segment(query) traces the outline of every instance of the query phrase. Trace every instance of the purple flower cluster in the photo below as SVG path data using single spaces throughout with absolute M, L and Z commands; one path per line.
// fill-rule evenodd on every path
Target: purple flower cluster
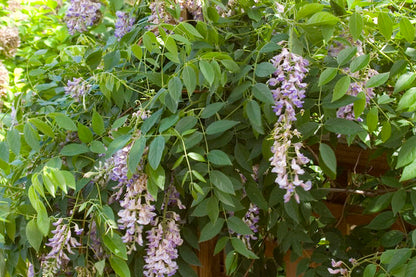
M 181 6 L 182 10 L 187 10 L 192 16 L 193 20 L 200 21 L 204 20 L 203 19 L 202 6 L 202 1 L 200 0 L 178 0 L 178 1 Z
M 70 96 L 77 102 L 81 102 L 81 100 L 86 93 L 90 91 L 91 85 L 86 82 L 80 77 L 81 78 L 73 78 L 73 80 L 68 80 L 67 84 L 68 85 L 64 87 L 65 93 L 66 94 Z
M 259 232 L 258 231 L 258 222 L 260 218 L 259 217 L 259 209 L 255 204 L 251 203 L 250 204 L 249 208 L 244 217 L 243 220 L 247 225 L 252 230 L 254 234 L 250 235 L 244 235 L 242 238 L 243 242 L 245 242 L 245 243 L 250 250 L 251 246 L 250 241 L 254 241 L 258 238 L 254 235 Z
M 147 253 L 145 257 L 144 276 L 153 277 L 171 276 L 175 274 L 178 268 L 178 266 L 175 260 L 178 258 L 178 252 L 177 247 L 182 245 L 183 241 L 180 235 L 179 227 L 177 223 L 180 219 L 179 215 L 174 212 L 169 212 L 164 221 L 158 224 L 148 231 L 146 237 L 148 241 L 146 249 Z
M 76 31 L 81 33 L 87 31 L 87 27 L 92 25 L 96 23 L 100 19 L 101 15 L 100 9 L 101 5 L 99 2 L 90 0 L 71 0 L 71 3 L 66 13 L 65 19 L 70 34 L 73 35 Z
M 348 95 L 357 96 L 361 92 L 365 92 L 366 102 L 366 106 L 371 100 L 375 94 L 373 88 L 365 88 L 366 82 L 373 76 L 377 75 L 379 73 L 373 69 L 369 69 L 367 73 L 361 81 L 360 76 L 362 79 L 362 74 L 359 74 L 359 72 L 350 73 L 348 69 L 344 72 L 358 81 L 351 83 L 347 92 Z M 337 118 L 344 118 L 350 120 L 356 120 L 353 109 L 353 104 L 349 104 L 338 109 L 337 112 Z M 361 117 L 356 119 L 359 121 L 362 121 Z
M 57 228 L 51 233 L 55 235 L 44 245 L 51 247 L 51 251 L 47 254 L 42 262 L 43 277 L 54 277 L 58 273 L 61 268 L 67 264 L 70 260 L 66 253 L 75 254 L 72 250 L 72 248 L 82 246 L 76 239 L 72 237 L 71 230 L 69 224 L 63 223 L 63 219 L 61 218 L 52 224 Z M 79 236 L 83 230 L 78 228 L 78 227 L 75 223 L 75 233 Z
M 273 136 L 274 142 L 271 150 L 273 155 L 270 159 L 272 167 L 272 172 L 276 173 L 277 177 L 275 181 L 281 188 L 287 190 L 284 198 L 285 202 L 289 201 L 293 194 L 297 202 L 299 202 L 299 196 L 295 193 L 295 188 L 299 186 L 308 191 L 311 187 L 311 181 L 305 182 L 298 177 L 304 174 L 304 170 L 300 167 L 310 161 L 300 151 L 302 144 L 301 142 L 293 143 L 294 137 L 300 137 L 300 133 L 295 129 L 292 128 L 292 124 L 296 119 L 296 108 L 302 108 L 306 85 L 303 80 L 308 71 L 308 61 L 301 56 L 291 53 L 285 47 L 280 54 L 272 58 L 272 62 L 276 69 L 272 77 L 268 80 L 267 84 L 271 87 L 275 103 L 273 107 L 274 111 L 278 118 L 273 131 Z
M 140 118 L 140 119 L 144 120 L 148 118 L 149 117 L 150 117 L 151 112 L 148 110 L 146 110 L 142 108 L 140 108 L 140 109 L 133 113 L 132 112 L 132 117 Z
M 119 40 L 126 34 L 132 30 L 133 25 L 135 21 L 135 18 L 130 16 L 126 13 L 121 11 L 116 11 L 117 20 L 115 24 L 115 35 L 118 39 Z
M 142 234 L 144 226 L 154 223 L 154 218 L 156 215 L 154 206 L 152 203 L 154 200 L 152 196 L 147 192 L 147 175 L 142 173 L 137 176 L 132 184 L 127 185 L 126 192 L 124 198 L 120 202 L 120 206 L 123 208 L 118 212 L 119 218 L 118 223 L 119 229 L 127 231 L 123 237 L 123 242 L 127 244 L 128 252 L 129 253 L 136 250 L 136 243 L 141 246 L 143 246 L 143 241 Z
M 340 276 L 348 276 L 348 270 L 345 268 L 343 268 L 343 262 L 341 261 L 336 261 L 332 259 L 331 262 L 331 264 L 333 268 L 328 268 L 329 273 L 333 275 L 340 274 L 342 275 Z

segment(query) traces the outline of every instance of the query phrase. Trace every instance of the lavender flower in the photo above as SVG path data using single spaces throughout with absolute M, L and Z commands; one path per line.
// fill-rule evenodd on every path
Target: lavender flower
M 140 108 L 140 109 L 133 113 L 132 116 L 133 117 L 139 118 L 143 120 L 148 119 L 146 118 L 150 117 L 151 112 L 148 110 L 146 110 L 142 108 Z
M 294 137 L 300 137 L 300 133 L 295 129 L 292 128 L 292 124 L 296 119 L 296 108 L 302 108 L 305 93 L 306 83 L 302 82 L 308 71 L 308 61 L 300 56 L 289 52 L 287 48 L 283 48 L 281 53 L 277 56 L 273 57 L 271 61 L 276 68 L 272 78 L 267 81 L 267 84 L 272 87 L 278 86 L 272 91 L 275 102 L 273 109 L 278 118 L 273 131 L 273 135 L 274 143 L 271 150 L 273 155 L 270 159 L 272 167 L 272 172 L 276 173 L 277 177 L 275 181 L 281 188 L 287 190 L 283 201 L 288 202 L 293 194 L 297 202 L 299 202 L 299 197 L 295 191 L 295 187 L 300 186 L 307 190 L 311 189 L 311 181 L 304 182 L 298 177 L 304 174 L 304 170 L 300 167 L 310 161 L 300 151 L 302 143 L 293 143 Z
M 254 241 L 258 239 L 257 238 L 255 234 L 258 233 L 259 210 L 259 209 L 255 204 L 251 203 L 250 204 L 249 208 L 244 217 L 243 220 L 251 230 L 252 230 L 254 234 L 250 235 L 244 235 L 242 238 L 243 242 L 246 244 L 249 249 L 251 249 L 251 245 L 250 241 Z M 238 235 L 239 238 L 242 235 Z
M 334 268 L 328 268 L 329 273 L 333 275 L 340 274 L 343 276 L 348 276 L 348 272 L 347 269 L 343 268 L 342 269 L 343 262 L 341 261 L 335 261 L 333 258 L 331 261 L 331 266 Z
M 374 88 L 365 88 L 367 81 L 373 76 L 377 75 L 379 73 L 373 69 L 369 69 L 367 73 L 361 81 L 360 78 L 362 76 L 359 72 L 350 73 L 348 69 L 344 72 L 357 80 L 357 81 L 350 84 L 349 88 L 347 92 L 348 95 L 357 96 L 361 92 L 365 92 L 366 101 L 366 105 L 368 105 L 375 94 L 374 92 Z M 350 120 L 355 120 L 356 118 L 354 114 L 353 108 L 353 104 L 349 104 L 338 109 L 337 112 L 337 118 L 344 118 Z M 359 121 L 362 121 L 361 117 L 356 119 Z
M 53 249 L 49 252 L 46 256 L 42 262 L 41 266 L 43 270 L 42 277 L 54 277 L 59 271 L 63 267 L 67 264 L 70 260 L 66 253 L 75 254 L 72 250 L 73 247 L 77 247 L 82 246 L 76 239 L 72 237 L 70 227 L 68 224 L 64 224 L 62 217 L 52 224 L 57 228 L 51 233 L 55 235 L 45 244 Z
M 8 87 L 9 85 L 9 73 L 5 66 L 0 62 L 0 97 L 2 97 L 6 96 Z
M 161 276 L 171 276 L 175 274 L 178 269 L 178 266 L 175 260 L 178 258 L 178 252 L 177 247 L 182 245 L 183 241 L 181 237 L 179 228 L 176 222 L 180 219 L 179 215 L 174 212 L 169 212 L 164 222 L 158 224 L 146 233 L 148 242 L 146 250 L 144 272 L 144 276 L 152 277 Z
M 132 30 L 133 25 L 135 21 L 135 17 L 130 17 L 127 13 L 120 11 L 116 11 L 117 20 L 115 24 L 115 35 L 118 39 L 119 40 L 126 34 Z
M 81 78 L 73 78 L 73 80 L 72 81 L 68 80 L 67 85 L 64 89 L 66 94 L 72 97 L 76 102 L 80 102 L 84 95 L 90 90 L 91 86 Z
M 28 266 L 27 277 L 35 277 L 35 271 L 34 266 L 33 264 L 29 262 Z
M 200 0 L 178 0 L 178 1 L 181 6 L 182 10 L 187 10 L 192 16 L 193 20 L 198 21 L 199 21 L 203 20 L 202 5 L 202 1 Z
M 138 175 L 138 176 L 133 183 L 127 186 L 124 198 L 120 202 L 120 206 L 123 208 L 118 212 L 119 218 L 118 223 L 119 229 L 127 231 L 122 238 L 123 242 L 127 244 L 128 252 L 129 253 L 136 250 L 136 243 L 141 246 L 143 245 L 143 237 L 142 239 L 143 226 L 148 225 L 154 222 L 154 217 L 157 215 L 154 213 L 155 207 L 151 203 L 153 199 L 150 194 L 147 193 L 147 175 L 143 173 Z
M 98 1 L 86 0 L 71 0 L 71 3 L 66 13 L 65 19 L 70 34 L 74 35 L 76 31 L 81 33 L 87 31 L 87 27 L 91 26 L 100 20 L 101 14 L 100 9 L 101 5 Z
M 0 53 L 3 52 L 3 54 L 7 57 L 12 57 L 16 54 L 17 50 L 20 45 L 20 43 L 19 30 L 15 27 L 1 27 L 0 30 Z

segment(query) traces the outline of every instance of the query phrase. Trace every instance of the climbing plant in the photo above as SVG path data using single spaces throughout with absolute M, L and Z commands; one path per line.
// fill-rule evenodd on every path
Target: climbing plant
M 0 276 L 196 276 L 194 268 L 201 265 L 197 255 L 201 242 L 216 240 L 215 254 L 223 252 L 226 274 L 232 276 L 285 276 L 283 256 L 289 252 L 292 260 L 302 257 L 296 271 L 304 276 L 414 276 L 416 269 L 415 244 L 416 171 L 415 114 L 416 109 L 414 28 L 415 4 L 411 1 L 365 1 L 355 0 L 307 1 L 132 0 L 4 1 L 0 2 L 0 101 Z M 337 229 L 339 222 L 325 204 L 334 193 L 349 193 L 342 205 L 355 205 L 376 216 L 368 225 L 358 226 L 344 235 Z M 380 174 L 352 171 L 347 174 L 340 164 L 346 158 L 335 154 L 338 145 L 374 150 L 372 158 L 384 157 L 390 169 Z M 402 226 L 400 230 L 390 229 L 395 224 Z M 343 183 L 339 175 L 349 175 Z M 273 255 L 265 255 L 271 246 Z M 314 253 L 305 257 L 305 250 Z

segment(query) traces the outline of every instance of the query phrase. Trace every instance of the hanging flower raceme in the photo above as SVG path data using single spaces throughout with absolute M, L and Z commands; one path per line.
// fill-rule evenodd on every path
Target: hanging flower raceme
M 178 269 L 178 266 L 175 260 L 178 258 L 178 246 L 182 245 L 183 241 L 180 235 L 179 227 L 177 223 L 180 219 L 179 215 L 174 212 L 168 212 L 165 219 L 147 232 L 147 237 L 148 242 L 146 251 L 144 271 L 144 275 L 149 277 L 170 276 L 174 275 Z
M 277 177 L 275 181 L 281 188 L 287 190 L 283 201 L 288 202 L 293 194 L 297 202 L 299 202 L 299 197 L 294 189 L 299 186 L 306 190 L 311 189 L 311 181 L 304 182 L 299 176 L 304 174 L 302 166 L 309 162 L 309 159 L 300 152 L 303 143 L 292 141 L 301 136 L 297 130 L 292 127 L 292 123 L 296 120 L 296 108 L 302 108 L 305 95 L 305 89 L 307 84 L 302 82 L 308 71 L 308 61 L 300 56 L 289 52 L 285 47 L 280 54 L 272 58 L 272 62 L 276 69 L 272 76 L 267 83 L 271 87 L 275 103 L 273 109 L 278 118 L 272 134 L 274 142 L 271 150 L 273 155 L 270 159 L 272 167 L 272 172 L 276 173 Z
M 86 82 L 80 77 L 81 78 L 73 78 L 73 80 L 68 80 L 67 84 L 68 85 L 64 87 L 65 93 L 66 94 L 70 96 L 77 102 L 81 102 L 81 100 L 86 93 L 90 90 L 91 86 L 91 85 Z
M 203 20 L 202 3 L 202 1 L 200 0 L 178 0 L 178 2 L 181 6 L 182 10 L 186 10 L 192 15 L 192 19 L 196 21 L 200 21 Z
M 1 27 L 0 30 L 0 54 L 1 52 L 7 57 L 12 57 L 16 54 L 17 50 L 20 45 L 20 43 L 19 30 L 15 27 Z
M 0 97 L 5 96 L 6 96 L 7 91 L 9 84 L 9 73 L 5 66 L 0 62 Z
M 126 34 L 132 30 L 133 25 L 135 21 L 135 18 L 130 16 L 126 13 L 121 11 L 116 11 L 117 20 L 115 24 L 115 35 L 118 39 L 119 40 Z
M 101 16 L 100 8 L 102 4 L 96 1 L 86 0 L 71 0 L 71 3 L 67 11 L 64 19 L 67 25 L 70 34 L 72 35 L 77 32 L 81 33 L 87 31 L 87 27 L 91 26 L 100 20 Z
M 141 172 L 135 179 L 132 184 L 127 185 L 125 196 L 120 202 L 121 209 L 118 213 L 119 217 L 118 223 L 119 229 L 127 231 L 122 238 L 123 242 L 127 244 L 128 254 L 136 250 L 136 243 L 141 246 L 143 246 L 143 239 L 142 237 L 143 227 L 153 223 L 156 215 L 155 208 L 153 204 L 154 200 L 152 196 L 147 191 L 147 175 Z
M 260 218 L 259 217 L 259 209 L 255 204 L 251 203 L 250 204 L 249 208 L 244 217 L 243 220 L 251 230 L 254 234 L 241 236 L 241 235 L 238 236 L 242 238 L 242 239 L 249 249 L 251 249 L 251 243 L 249 242 L 257 240 L 256 233 L 258 233 L 258 223 Z
M 70 260 L 67 253 L 75 254 L 71 249 L 82 245 L 76 240 L 76 239 L 72 237 L 70 225 L 64 223 L 62 217 L 52 224 L 57 228 L 51 233 L 55 235 L 44 245 L 52 248 L 50 252 L 46 255 L 41 264 L 43 277 L 54 277 L 59 272 L 61 268 L 65 266 Z M 83 230 L 79 229 L 77 225 L 75 225 L 75 233 L 79 236 Z
M 350 73 L 348 69 L 344 72 L 358 81 L 351 83 L 348 90 L 346 94 L 353 96 L 357 96 L 359 93 L 363 92 L 365 95 L 366 105 L 368 105 L 375 94 L 374 92 L 374 88 L 366 88 L 366 82 L 372 77 L 379 73 L 373 69 L 369 69 L 363 78 L 359 72 Z M 361 117 L 356 118 L 353 110 L 354 104 L 349 104 L 338 109 L 336 114 L 338 118 L 344 118 L 349 120 L 353 120 L 362 121 Z

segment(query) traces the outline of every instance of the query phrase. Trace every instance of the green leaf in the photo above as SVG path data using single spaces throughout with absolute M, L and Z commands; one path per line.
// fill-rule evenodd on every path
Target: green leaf
M 223 250 L 229 240 L 229 238 L 225 236 L 226 237 L 222 237 L 217 241 L 214 251 L 214 255 L 216 255 L 221 251 Z
M 402 190 L 397 190 L 393 195 L 391 203 L 392 207 L 393 214 L 395 215 L 399 212 L 401 211 L 401 210 L 404 206 L 406 202 L 407 195 L 406 191 Z
M 264 134 L 261 117 L 261 110 L 259 104 L 254 100 L 248 100 L 246 105 L 245 107 L 245 111 L 254 130 L 260 134 Z
M 299 20 L 303 18 L 308 17 L 311 15 L 321 11 L 323 8 L 325 6 L 319 3 L 309 3 L 304 5 L 303 5 L 296 14 L 296 19 Z
M 184 117 L 176 124 L 175 128 L 179 133 L 183 134 L 187 131 L 193 128 L 197 122 L 198 121 L 196 117 L 192 116 L 186 116 L 188 117 Z
M 15 129 L 13 129 L 7 132 L 7 140 L 10 150 L 17 155 L 19 155 L 21 146 L 21 143 L 19 131 Z
M 395 249 L 394 251 L 394 254 L 389 263 L 387 267 L 387 271 L 391 271 L 406 263 L 409 258 L 410 258 L 412 254 L 412 250 L 408 248 L 403 248 L 399 249 Z
M 408 109 L 407 110 L 408 112 L 412 112 L 416 110 L 416 88 L 411 88 L 405 92 L 400 99 L 397 109 L 399 111 Z
M 326 68 L 321 74 L 319 78 L 318 85 L 321 86 L 322 86 L 328 83 L 332 80 L 334 79 L 337 74 L 338 71 L 337 68 Z
M 135 141 L 129 153 L 127 163 L 129 171 L 134 174 L 136 171 L 140 161 L 141 161 L 144 150 L 146 146 L 146 137 L 144 136 L 140 136 L 140 138 Z
M 225 59 L 220 60 L 220 61 L 228 71 L 235 73 L 239 72 L 240 70 L 240 66 L 233 60 Z
M 403 182 L 412 179 L 416 177 L 416 160 L 411 163 L 405 166 L 403 170 L 403 172 L 400 179 L 400 182 Z
M 228 228 L 239 234 L 244 235 L 252 235 L 253 233 L 252 231 L 246 223 L 238 217 L 233 216 L 228 218 L 227 223 Z
M 159 132 L 162 133 L 171 127 L 178 121 L 179 117 L 177 114 L 167 117 L 162 119 L 159 125 Z
M 360 39 L 359 38 L 362 32 L 363 26 L 364 25 L 362 17 L 359 13 L 355 12 L 350 16 L 349 26 L 350 32 L 354 40 Z
M 340 52 L 337 57 L 337 61 L 339 66 L 342 66 L 348 63 L 355 55 L 357 51 L 357 49 L 355 46 L 353 47 L 346 48 L 341 51 Z
M 40 144 L 38 134 L 34 128 L 33 128 L 29 122 L 27 122 L 24 127 L 24 138 L 27 144 L 36 152 L 40 150 Z
M 371 88 L 380 86 L 384 84 L 389 78 L 389 72 L 385 72 L 387 73 L 381 73 L 374 76 L 369 79 L 366 83 L 366 88 Z
M 91 144 L 90 148 L 89 148 L 91 152 L 95 153 L 104 154 L 106 153 L 106 149 L 103 143 L 98 141 L 92 141 Z
M 407 271 L 406 269 L 406 274 L 403 276 L 416 276 L 416 257 L 414 257 L 408 262 Z
M 60 172 L 62 175 L 64 179 L 65 184 L 72 189 L 76 190 L 76 183 L 75 178 L 72 172 L 68 171 L 61 170 Z
M 307 25 L 312 26 L 317 26 L 328 25 L 332 26 L 337 24 L 339 20 L 339 18 L 328 12 L 323 11 L 315 13 L 312 17 L 311 16 L 307 22 Z
M 72 119 L 65 115 L 60 113 L 56 113 L 58 114 L 54 114 L 54 118 L 59 127 L 69 131 L 77 131 L 77 127 Z
M 320 153 L 320 157 L 323 162 L 328 169 L 330 170 L 334 177 L 335 175 L 336 177 L 337 169 L 337 162 L 335 154 L 331 147 L 326 144 L 322 143 L 321 142 L 319 149 Z
M 195 27 L 190 24 L 186 22 L 182 22 L 178 25 L 184 27 L 185 31 L 189 34 L 198 38 L 202 39 L 204 38 L 198 31 Z
M 75 156 L 81 154 L 86 153 L 90 151 L 88 147 L 86 145 L 82 144 L 73 143 L 64 146 L 61 151 L 60 154 L 64 156 Z
M 146 168 L 146 172 L 148 175 L 149 176 L 148 185 L 151 185 L 153 188 L 154 186 L 156 191 L 158 187 L 159 188 L 162 190 L 164 190 L 166 176 L 165 178 L 165 172 L 162 166 L 160 166 L 155 170 L 154 171 L 151 167 L 147 166 Z
M 266 77 L 272 74 L 276 71 L 276 68 L 271 63 L 267 62 L 263 62 L 259 64 L 257 64 L 255 71 L 256 76 L 261 77 Z
M 115 50 L 106 54 L 103 59 L 104 59 L 104 70 L 109 70 L 113 68 L 118 65 L 119 65 L 120 61 L 120 52 L 119 50 Z
M 208 126 L 206 130 L 206 134 L 209 135 L 219 134 L 224 132 L 230 129 L 235 126 L 239 123 L 238 121 L 226 120 L 220 120 L 212 123 Z
M 364 227 L 366 228 L 374 230 L 383 230 L 388 229 L 392 226 L 395 221 L 395 218 L 392 211 L 386 211 L 379 214 L 366 226 Z
M 368 112 L 367 117 L 367 123 L 368 129 L 370 133 L 376 130 L 378 122 L 378 108 L 376 107 L 374 107 Z
M 38 229 L 37 224 L 34 219 L 33 219 L 29 221 L 26 226 L 26 236 L 31 246 L 38 252 L 41 244 L 42 242 L 43 236 L 42 232 Z
M 130 277 L 130 271 L 128 266 L 126 262 L 118 257 L 116 256 L 110 256 L 109 260 L 112 268 L 117 275 L 121 277 Z
M 231 237 L 231 243 L 234 249 L 234 250 L 249 259 L 258 259 L 259 257 L 255 255 L 252 251 L 248 250 L 246 246 L 242 240 L 238 238 L 233 237 L 232 239 Z
M 197 266 L 201 266 L 201 264 L 198 257 L 192 249 L 186 245 L 182 245 L 179 249 L 179 254 L 182 259 L 187 263 L 191 265 Z
M 358 118 L 363 112 L 365 108 L 366 104 L 366 96 L 364 92 L 362 91 L 360 92 L 359 92 L 357 96 L 358 100 L 355 101 L 353 105 L 354 114 L 355 118 Z
M 345 76 L 340 79 L 337 82 L 334 87 L 333 91 L 332 102 L 333 102 L 341 98 L 345 95 L 349 88 L 350 84 L 350 78 L 349 76 Z
M 185 86 L 187 90 L 188 94 L 190 94 L 191 95 L 195 90 L 197 82 L 197 77 L 194 68 L 191 66 L 184 66 L 183 70 L 182 71 L 182 79 Z
M 205 119 L 210 117 L 214 115 L 225 106 L 225 103 L 223 102 L 216 102 L 218 103 L 213 103 L 206 106 L 203 110 L 200 117 Z
M 266 210 L 268 209 L 268 205 L 262 193 L 262 189 L 257 186 L 257 183 L 250 181 L 249 180 L 246 184 L 246 187 L 245 187 L 247 195 L 251 202 L 255 204 L 260 208 L 264 210 Z
M 126 121 L 128 117 L 128 115 L 127 115 L 125 116 L 124 116 L 115 120 L 113 124 L 111 125 L 111 129 L 114 130 L 120 128 Z
M 110 232 L 103 236 L 103 241 L 105 246 L 115 255 L 124 260 L 127 260 L 127 251 L 126 246 L 122 238 L 116 233 L 114 232 Z
M 168 83 L 168 91 L 173 100 L 176 102 L 180 100 L 182 94 L 182 90 L 183 86 L 181 81 L 178 77 L 174 77 L 170 79 Z
M 103 52 L 102 50 L 98 50 L 93 52 L 86 57 L 85 64 L 92 70 L 94 70 L 100 65 L 102 57 Z
M 50 224 L 50 218 L 49 218 L 45 207 L 43 203 L 39 200 L 37 206 L 37 226 L 44 236 L 47 236 L 49 232 Z
M 409 139 L 402 145 L 398 155 L 396 169 L 397 169 L 406 165 L 416 160 L 416 136 L 414 136 Z
M 193 152 L 189 152 L 188 154 L 188 158 L 189 157 L 194 160 L 196 161 L 205 162 L 205 160 L 203 156 L 201 154 Z
M 93 139 L 93 135 L 90 129 L 84 125 L 80 123 L 78 123 L 78 136 L 82 143 L 88 143 L 92 141 Z
M 216 170 L 212 170 L 210 173 L 210 180 L 212 184 L 221 191 L 231 194 L 235 194 L 233 185 L 229 177 L 220 171 Z
M 272 93 L 270 89 L 266 84 L 260 83 L 255 83 L 257 84 L 253 85 L 252 90 L 253 96 L 260 101 L 264 102 L 262 103 L 273 105 L 274 103 L 274 99 Z
M 363 275 L 363 277 L 374 277 L 377 269 L 377 265 L 373 264 L 368 264 L 365 268 Z
M 4 141 L 0 141 L 0 160 L 1 158 L 4 162 L 8 163 L 9 161 L 9 149 L 8 144 Z
M 104 121 L 101 115 L 94 110 L 93 112 L 92 119 L 92 128 L 94 132 L 98 135 L 102 135 L 105 131 L 105 128 Z
M 400 34 L 410 43 L 412 43 L 415 37 L 415 28 L 408 18 L 404 17 L 400 19 Z
M 131 50 L 134 55 L 137 59 L 141 60 L 143 55 L 143 52 L 140 46 L 136 44 L 134 44 L 131 46 Z
M 416 73 L 407 72 L 399 77 L 395 85 L 394 90 L 395 93 L 404 90 L 408 89 L 412 84 L 416 78 Z
M 144 121 L 141 128 L 140 129 L 142 133 L 142 135 L 146 134 L 156 123 L 160 118 L 163 112 L 163 109 L 159 109 L 158 111 L 154 113 L 148 118 Z
M 214 223 L 210 221 L 202 228 L 200 235 L 199 242 L 203 242 L 211 239 L 215 237 L 221 230 L 225 222 L 223 218 L 218 218 L 216 222 Z
M 364 69 L 368 64 L 370 60 L 370 55 L 366 54 L 358 57 L 353 60 L 350 65 L 350 71 L 353 73 L 360 70 Z
M 383 234 L 383 235 L 381 238 L 381 245 L 384 247 L 388 248 L 396 246 L 399 243 L 403 240 L 404 236 L 404 234 L 400 231 L 396 230 L 392 230 Z
M 230 251 L 226 256 L 225 263 L 226 273 L 229 277 L 237 268 L 238 264 L 238 255 L 234 251 Z
M 213 67 L 212 64 L 207 61 L 203 60 L 202 59 L 199 63 L 199 66 L 202 73 L 204 77 L 210 85 L 212 85 L 214 81 L 215 77 L 215 72 Z
M 391 134 L 391 125 L 388 121 L 384 121 L 386 122 L 383 122 L 382 129 L 381 128 L 380 136 L 383 142 L 385 142 L 390 138 Z
M 149 147 L 149 149 L 148 160 L 150 165 L 153 169 L 157 169 L 160 163 L 163 153 L 165 146 L 165 140 L 163 136 L 160 135 L 155 138 L 154 138 Z
M 220 150 L 211 150 L 207 155 L 208 161 L 216 165 L 222 166 L 231 165 L 232 165 L 231 161 L 227 155 L 227 154 Z
M 32 118 L 28 121 L 31 123 L 36 127 L 36 129 L 40 131 L 46 135 L 52 138 L 56 137 L 55 136 L 55 134 L 52 129 L 48 124 L 37 118 Z
M 327 130 L 334 133 L 345 135 L 355 135 L 363 131 L 362 127 L 358 124 L 350 120 L 338 118 L 332 118 L 328 120 L 327 120 L 324 125 Z
M 207 204 L 208 216 L 210 218 L 211 222 L 215 223 L 217 221 L 219 213 L 219 205 L 218 200 L 215 196 L 211 196 L 213 197 L 208 198 Z
M 388 40 L 390 39 L 393 31 L 393 26 L 394 24 L 388 13 L 382 12 L 380 12 L 378 16 L 378 27 L 381 34 Z

